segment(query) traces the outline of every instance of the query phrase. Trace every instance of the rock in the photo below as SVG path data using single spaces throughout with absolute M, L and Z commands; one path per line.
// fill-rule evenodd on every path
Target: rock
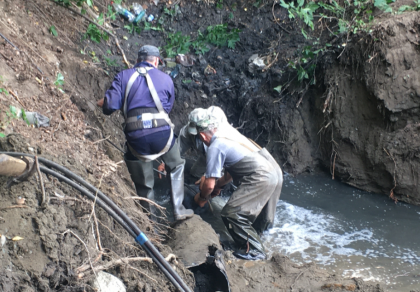
M 58 53 L 63 53 L 64 49 L 63 49 L 60 47 L 58 45 L 56 49 Z
M 3 154 L 1 154 L 0 157 L 0 175 L 9 176 L 16 176 L 21 174 L 25 171 L 26 167 L 26 163 L 22 160 Z M 30 146 L 28 149 L 29 150 Z M 33 152 L 33 147 L 32 150 Z
M 126 290 L 125 286 L 122 281 L 118 278 L 108 273 L 101 271 L 97 273 L 97 277 L 94 281 L 93 286 L 93 288 L 97 289 L 98 292 L 126 292 Z

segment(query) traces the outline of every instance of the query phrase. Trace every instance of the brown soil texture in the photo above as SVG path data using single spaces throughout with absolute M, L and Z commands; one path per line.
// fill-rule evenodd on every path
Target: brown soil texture
M 223 10 L 202 2 L 180 2 L 181 13 L 165 23 L 166 28 L 193 35 L 207 26 L 222 23 L 241 29 L 241 39 L 234 50 L 213 48 L 203 56 L 206 62 L 196 61 L 194 67 L 181 67 L 179 76 L 174 79 L 177 99 L 171 116 L 178 130 L 186 121 L 187 115 L 193 108 L 219 105 L 224 109 L 230 121 L 246 135 L 269 149 L 287 171 L 298 173 L 312 170 L 319 165 L 330 166 L 333 174 L 360 188 L 388 193 L 394 186 L 394 172 L 397 185 L 393 190 L 394 195 L 415 203 L 418 172 L 418 157 L 415 139 L 418 131 L 416 109 L 416 81 L 418 13 L 407 14 L 384 21 L 371 36 L 356 36 L 337 61 L 338 50 L 326 56 L 318 73 L 323 83 L 304 92 L 290 88 L 280 95 L 272 89 L 292 78 L 284 72 L 287 62 L 306 43 L 301 33 L 288 33 L 273 21 L 273 13 L 288 31 L 301 31 L 297 24 L 289 21 L 285 9 L 267 3 L 258 8 L 251 2 L 225 1 Z M 107 136 L 121 148 L 125 140 L 120 127 L 122 120 L 119 113 L 106 118 L 95 105 L 112 81 L 113 74 L 124 68 L 120 51 L 111 37 L 107 43 L 95 44 L 81 38 L 89 24 L 86 20 L 51 1 L 0 0 L 0 30 L 20 51 L 0 37 L 0 87 L 8 90 L 11 94 L 0 93 L 1 131 L 9 136 L 0 139 L 0 151 L 17 151 L 40 155 L 61 164 L 99 188 L 121 207 L 140 227 L 165 256 L 173 252 L 170 247 L 161 243 L 161 238 L 153 232 L 154 228 L 136 200 L 130 199 L 135 193 L 120 152 L 102 140 Z M 0 233 L 8 238 L 0 253 L 0 291 L 92 291 L 93 274 L 89 262 L 97 269 L 108 264 L 106 271 L 119 277 L 130 291 L 174 291 L 173 287 L 155 265 L 144 261 L 115 264 L 121 258 L 146 256 L 129 235 L 100 208 L 96 208 L 76 191 L 53 178 L 43 175 L 48 201 L 46 208 L 42 207 L 39 179 L 35 176 L 6 190 L 6 178 L 0 178 Z M 250 263 L 237 261 L 227 255 L 225 261 L 232 291 L 287 291 L 341 291 L 348 285 L 355 285 L 355 291 L 381 291 L 379 287 L 367 286 L 360 280 L 341 280 L 312 266 L 297 266 L 278 254 L 268 262 Z M 161 31 L 143 31 L 141 35 L 130 35 L 123 27 L 123 22 L 117 19 L 114 28 L 129 62 L 135 63 L 137 47 L 149 43 L 163 48 L 164 38 Z M 23 121 L 5 116 L 10 105 L 40 113 L 50 118 L 50 128 L 30 128 Z M 257 53 L 272 63 L 275 53 L 282 57 L 268 70 L 261 72 L 248 68 L 248 57 Z M 172 265 L 192 288 L 195 284 L 193 276 L 180 261 Z M 118 64 L 115 68 L 107 66 L 104 57 L 109 48 Z M 148 12 L 161 16 L 165 2 L 156 6 L 149 4 Z M 53 84 L 58 72 L 64 75 L 63 93 Z M 20 196 L 26 198 L 26 208 L 15 208 L 16 200 Z M 217 72 L 213 75 L 203 74 L 208 62 Z M 326 114 L 322 112 L 328 92 L 332 92 Z M 54 24 L 59 36 L 53 37 L 48 30 Z M 16 236 L 23 237 L 18 241 L 10 240 Z M 320 29 L 318 37 L 325 37 Z M 167 227 L 159 225 L 164 233 Z M 93 51 L 99 59 L 92 58 Z

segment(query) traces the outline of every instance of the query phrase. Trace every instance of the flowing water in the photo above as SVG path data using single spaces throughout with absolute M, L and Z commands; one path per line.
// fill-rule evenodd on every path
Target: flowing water
M 269 254 L 276 252 L 286 255 L 297 263 L 314 262 L 320 267 L 345 277 L 360 277 L 367 281 L 380 282 L 386 285 L 386 291 L 407 291 L 420 289 L 420 207 L 401 203 L 395 203 L 386 196 L 361 191 L 339 182 L 324 174 L 293 176 L 285 175 L 282 193 L 277 206 L 277 212 L 274 227 L 265 233 L 262 238 Z M 198 212 L 224 239 L 224 226 L 220 218 L 220 210 L 229 197 L 217 197 L 212 200 L 212 211 Z M 167 189 L 157 192 L 157 201 L 167 207 L 170 213 L 172 208 Z
M 420 289 L 420 207 L 401 203 L 395 203 L 386 196 L 364 192 L 333 180 L 328 176 L 320 174 L 295 177 L 285 176 L 281 198 L 277 205 L 277 212 L 274 228 L 265 233 L 263 237 L 266 247 L 271 253 L 277 251 L 288 256 L 294 261 L 300 263 L 314 261 L 321 267 L 347 277 L 360 277 L 367 281 L 381 282 L 386 284 L 386 291 L 407 291 Z

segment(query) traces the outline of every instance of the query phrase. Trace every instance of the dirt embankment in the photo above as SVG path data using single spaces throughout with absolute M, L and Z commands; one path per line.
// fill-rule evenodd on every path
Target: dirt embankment
M 322 162 L 335 176 L 352 185 L 365 190 L 387 194 L 392 198 L 420 205 L 420 186 L 419 182 L 420 150 L 419 138 L 420 130 L 419 110 L 420 102 L 420 76 L 417 69 L 420 64 L 419 44 L 420 12 L 413 12 L 385 19 L 374 28 L 371 34 L 362 34 L 351 39 L 341 57 L 325 64 L 323 69 L 325 90 L 322 94 L 322 99 L 308 96 L 317 107 L 319 112 L 325 105 L 326 110 L 323 121 L 319 116 L 320 150 Z

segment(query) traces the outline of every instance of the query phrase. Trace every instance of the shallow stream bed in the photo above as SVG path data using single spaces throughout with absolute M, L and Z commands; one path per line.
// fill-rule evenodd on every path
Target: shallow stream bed
M 367 281 L 381 282 L 386 286 L 386 291 L 403 291 L 418 290 L 420 286 L 420 234 L 419 229 L 420 207 L 401 203 L 395 203 L 386 196 L 364 192 L 334 180 L 323 174 L 295 176 L 285 176 L 281 198 L 277 206 L 277 214 L 274 228 L 268 231 L 263 237 L 266 247 L 270 252 L 277 251 L 288 256 L 294 261 L 300 263 L 314 261 L 321 267 L 347 277 L 360 277 Z
M 293 261 L 297 263 L 315 262 L 321 268 L 347 278 L 360 277 L 364 280 L 382 284 L 386 291 L 416 291 L 420 289 L 420 232 L 419 227 L 420 207 L 393 201 L 386 196 L 362 191 L 335 180 L 325 174 L 302 175 L 295 177 L 285 175 L 282 193 L 277 206 L 277 212 L 274 227 L 265 233 L 262 238 L 269 255 L 276 252 L 286 255 Z M 212 208 L 194 211 L 212 226 L 223 241 L 229 241 L 223 223 L 220 217 L 220 211 L 229 198 L 227 195 L 212 199 Z M 172 214 L 167 182 L 156 180 L 156 201 L 167 208 L 168 212 Z

